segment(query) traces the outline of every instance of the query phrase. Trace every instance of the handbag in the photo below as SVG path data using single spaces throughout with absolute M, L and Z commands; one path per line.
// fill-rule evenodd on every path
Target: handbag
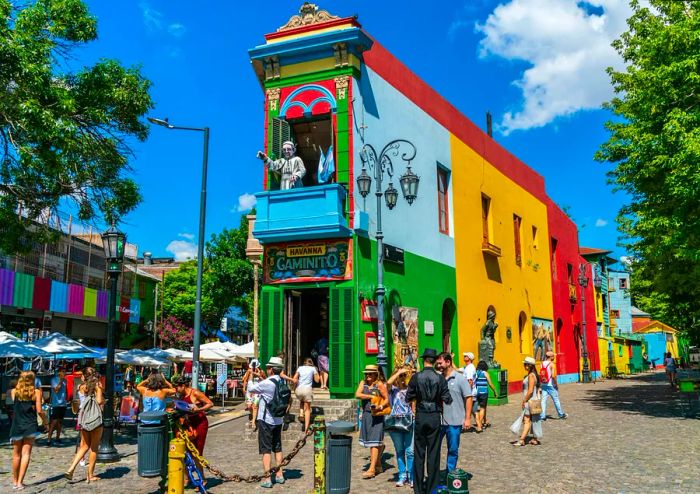
M 393 430 L 398 431 L 407 432 L 411 430 L 413 426 L 413 417 L 409 415 L 391 415 L 386 417 L 384 423 L 384 430 Z
M 384 399 L 380 394 L 372 397 L 370 401 L 371 405 L 375 405 L 371 409 L 372 416 L 386 416 L 391 414 L 391 407 L 386 399 Z
M 534 390 L 533 395 L 527 403 L 530 411 L 530 415 L 541 415 L 542 411 L 541 397 L 538 389 Z

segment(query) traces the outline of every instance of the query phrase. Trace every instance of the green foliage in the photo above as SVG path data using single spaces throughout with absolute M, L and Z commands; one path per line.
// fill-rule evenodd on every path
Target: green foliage
M 82 221 L 102 216 L 110 223 L 132 210 L 140 201 L 138 186 L 129 176 L 130 139 L 145 140 L 149 129 L 140 119 L 153 105 L 149 92 L 151 83 L 142 76 L 138 68 L 126 68 L 114 60 L 104 59 L 91 66 L 73 72 L 68 68 L 74 48 L 97 39 L 97 23 L 82 0 L 38 0 L 28 3 L 0 0 L 0 148 L 0 223 L 4 226 L 0 239 L 0 249 L 9 252 L 27 250 L 33 240 L 42 241 L 51 235 L 48 229 L 32 225 L 32 220 L 57 208 L 62 201 L 71 201 Z
M 608 69 L 616 95 L 606 106 L 617 118 L 605 124 L 611 135 L 596 154 L 596 159 L 615 164 L 608 176 L 616 188 L 629 194 L 632 201 L 621 209 L 618 220 L 627 247 L 633 256 L 632 269 L 634 273 L 632 293 L 635 303 L 658 319 L 698 337 L 700 310 L 700 224 L 700 86 L 700 1 L 650 0 L 651 10 L 635 0 L 631 2 L 633 13 L 628 22 L 629 29 L 613 44 L 628 65 L 623 73 Z
M 245 256 L 245 250 L 248 232 L 247 221 L 243 215 L 239 229 L 226 229 L 218 234 L 212 235 L 211 239 L 206 245 L 206 254 L 202 282 L 202 320 L 210 325 L 218 326 L 221 319 L 230 306 L 241 306 L 250 318 L 252 316 L 252 297 L 247 296 L 253 289 L 252 266 Z M 164 286 L 164 312 L 166 316 L 173 316 L 188 325 L 193 326 L 196 292 L 196 260 L 180 264 L 179 269 L 166 275 Z
M 193 337 L 193 328 L 187 325 L 175 317 L 171 316 L 166 318 L 162 325 L 158 323 L 157 331 L 159 337 L 166 348 L 175 348 L 184 350 L 188 350 L 192 347 Z

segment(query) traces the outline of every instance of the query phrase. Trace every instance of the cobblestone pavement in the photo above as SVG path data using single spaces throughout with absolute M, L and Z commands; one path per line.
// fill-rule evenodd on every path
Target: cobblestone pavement
M 665 384 L 663 374 L 657 373 L 631 378 L 586 384 L 571 384 L 560 387 L 561 400 L 569 420 L 551 419 L 545 422 L 543 445 L 515 448 L 508 443 L 514 438 L 508 427 L 519 413 L 517 397 L 511 397 L 511 404 L 488 409 L 493 427 L 481 434 L 469 433 L 462 436 L 459 466 L 475 475 L 469 486 L 471 493 L 547 492 L 552 493 L 633 493 L 666 492 L 700 493 L 700 419 L 684 419 L 678 393 Z M 98 465 L 96 472 L 103 480 L 87 486 L 84 480 L 84 470 L 78 469 L 73 484 L 61 478 L 73 451 L 73 441 L 60 447 L 47 448 L 41 439 L 32 457 L 25 492 L 105 493 L 110 492 L 149 493 L 157 491 L 158 479 L 141 479 L 136 474 L 136 450 L 133 437 L 119 436 L 117 447 L 124 456 L 121 462 L 111 465 Z M 221 423 L 210 430 L 204 455 L 214 464 L 229 474 L 253 474 L 261 471 L 256 441 L 247 438 L 244 418 Z M 352 493 L 374 493 L 411 492 L 406 488 L 396 488 L 392 482 L 397 469 L 391 442 L 387 436 L 386 472 L 371 480 L 361 480 L 362 467 L 368 463 L 368 451 L 353 443 Z M 287 483 L 273 487 L 272 492 L 306 493 L 313 491 L 312 446 L 310 441 L 286 471 Z M 208 488 L 212 494 L 259 492 L 268 491 L 255 484 L 224 483 L 210 478 Z M 11 452 L 6 442 L 0 449 L 0 492 L 11 491 L 9 473 Z M 554 411 L 551 401 L 547 409 Z

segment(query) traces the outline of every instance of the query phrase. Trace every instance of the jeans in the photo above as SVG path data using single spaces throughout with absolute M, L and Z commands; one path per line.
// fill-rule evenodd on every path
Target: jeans
M 413 440 L 414 432 L 412 427 L 410 431 L 388 430 L 389 434 L 392 440 L 395 449 L 398 467 L 398 474 L 399 480 L 404 480 L 409 482 L 413 482 L 413 459 L 414 461 Z
M 547 385 L 543 384 L 541 387 L 541 403 L 542 409 L 541 418 L 544 419 L 546 418 L 546 412 L 547 400 L 548 396 L 551 396 L 558 414 L 561 418 L 564 414 L 559 399 L 558 390 L 551 385 Z
M 443 425 L 441 429 L 441 442 L 444 437 L 447 437 L 447 471 L 448 473 L 456 468 L 457 464 L 462 426 Z

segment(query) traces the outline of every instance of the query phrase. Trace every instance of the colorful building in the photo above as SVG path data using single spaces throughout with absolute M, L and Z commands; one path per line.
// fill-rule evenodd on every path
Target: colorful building
M 634 306 L 631 313 L 633 333 L 644 340 L 647 359 L 654 368 L 663 368 L 664 357 L 669 351 L 674 358 L 680 358 L 680 353 L 678 331 L 674 328 L 659 321 L 652 320 L 650 314 L 641 311 Z
M 261 303 L 260 353 L 263 360 L 282 352 L 290 369 L 313 350 L 316 341 L 328 339 L 330 352 L 330 390 L 333 397 L 352 396 L 364 364 L 377 361 L 377 317 L 384 317 L 390 366 L 413 360 L 427 347 L 455 352 L 460 360 L 464 350 L 477 354 L 488 309 L 496 311 L 495 360 L 510 372 L 510 391 L 520 388 L 523 357 L 535 354 L 539 329 L 547 331 L 545 350 L 561 348 L 566 373 L 578 376 L 583 321 L 577 276 L 580 260 L 575 226 L 546 195 L 543 178 L 484 133 L 365 32 L 355 18 L 338 18 L 305 3 L 299 14 L 275 32 L 265 35 L 266 43 L 250 50 L 252 64 L 266 94 L 264 136 L 266 154 L 279 159 L 283 142 L 292 139 L 306 167 L 303 187 L 280 190 L 275 174 L 261 170 L 265 190 L 257 194 L 257 216 L 253 234 L 264 246 Z M 377 314 L 375 303 L 377 284 L 377 200 L 382 206 L 382 217 L 385 314 Z M 421 178 L 416 201 L 399 199 L 392 211 L 382 204 L 392 190 L 400 196 L 400 176 L 413 172 Z M 591 286 L 587 333 L 592 370 L 597 372 L 594 295 Z M 361 194 L 356 178 L 371 176 L 373 193 L 377 183 L 375 164 L 384 167 L 384 184 L 379 196 Z M 551 256 L 552 239 L 560 242 L 559 257 Z M 562 322 L 558 335 L 553 334 L 555 317 Z M 561 273 L 555 284 L 552 278 L 553 265 Z
M 630 272 L 622 270 L 616 270 L 608 269 L 608 278 L 609 310 L 612 325 L 615 329 L 615 333 L 619 335 L 625 335 L 632 334 L 632 307 L 631 298 L 629 290 L 630 282 Z

